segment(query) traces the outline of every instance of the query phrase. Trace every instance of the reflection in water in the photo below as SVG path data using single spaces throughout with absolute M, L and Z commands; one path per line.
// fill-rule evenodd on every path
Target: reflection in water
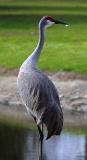
M 68 133 L 64 134 L 61 135 L 61 136 L 57 138 L 58 137 L 53 138 L 47 142 L 45 144 L 45 151 L 47 156 L 47 160 L 70 160 L 68 159 L 73 160 L 84 160 L 85 146 L 85 140 L 84 136 L 78 135 L 79 136 L 75 135 L 72 135 Z M 50 156 L 49 158 L 49 154 L 50 152 Z
M 13 127 L 9 127 L 5 125 L 0 125 L 0 160 L 38 160 L 39 152 L 39 145 L 38 140 L 37 131 L 33 132 Z M 44 151 L 43 160 L 82 160 L 87 160 L 87 138 L 83 135 L 77 135 L 69 133 L 64 133 L 59 137 L 57 136 L 47 141 L 44 140 Z
M 24 152 L 24 147 L 26 140 L 25 132 L 21 132 L 21 130 L 17 128 L 5 126 L 0 125 L 0 160 L 17 160 L 21 159 L 19 160 L 24 160 L 24 154 L 23 156 Z
M 38 138 L 37 134 L 36 134 L 33 132 L 28 132 L 28 134 L 26 138 L 26 143 L 24 151 L 24 160 L 38 160 L 39 154 L 39 149 Z
M 44 141 L 44 156 L 43 160 L 69 160 L 67 159 L 74 160 L 87 160 L 87 159 L 85 159 L 86 152 L 85 151 L 85 136 L 83 135 L 78 135 L 66 133 L 64 133 L 59 137 L 56 136 L 47 141 Z M 24 159 L 27 160 L 28 160 L 30 156 L 31 157 L 35 160 L 37 156 L 39 155 L 35 153 L 36 149 L 38 154 L 38 138 L 36 140 L 36 146 L 33 142 L 32 145 L 33 143 L 32 149 L 33 147 L 33 153 L 31 149 L 31 152 L 29 148 L 30 140 L 32 141 L 30 142 L 34 141 L 30 139 L 34 138 L 29 136 L 31 135 L 28 135 L 27 140 L 27 149 L 29 150 L 26 150 L 27 154 L 26 158 Z
M 87 136 L 85 139 L 85 160 L 87 160 Z

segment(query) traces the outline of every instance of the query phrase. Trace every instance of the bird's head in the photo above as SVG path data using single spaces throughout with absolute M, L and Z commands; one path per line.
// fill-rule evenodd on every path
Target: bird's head
M 39 27 L 42 26 L 40 27 L 45 27 L 46 28 L 52 25 L 57 24 L 62 24 L 66 26 L 68 26 L 68 23 L 64 22 L 65 21 L 57 20 L 55 19 L 50 16 L 46 16 L 42 17 L 42 18 L 39 23 Z

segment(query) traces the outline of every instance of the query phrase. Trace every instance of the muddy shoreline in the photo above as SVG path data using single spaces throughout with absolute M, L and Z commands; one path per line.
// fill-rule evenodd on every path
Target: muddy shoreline
M 58 79 L 54 76 L 49 76 L 49 77 L 53 82 L 58 90 L 61 103 L 63 110 L 68 111 L 76 112 L 80 112 L 82 113 L 87 112 L 87 81 L 81 80 L 68 80 L 66 81 Z M 25 111 L 25 107 L 23 106 L 21 101 L 20 98 L 17 87 L 17 76 L 1 76 L 0 79 L 0 103 L 1 105 L 5 105 L 11 108 L 13 105 L 13 108 L 11 109 Z

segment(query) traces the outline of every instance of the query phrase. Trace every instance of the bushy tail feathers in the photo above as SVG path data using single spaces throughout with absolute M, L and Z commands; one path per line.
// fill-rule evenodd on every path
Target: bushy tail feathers
M 63 113 L 61 107 L 60 110 L 56 109 L 53 108 L 53 109 L 47 112 L 45 112 L 44 119 L 45 121 L 44 122 L 47 128 L 48 133 L 47 136 L 46 140 L 50 138 L 51 136 L 56 135 L 60 135 L 63 127 Z

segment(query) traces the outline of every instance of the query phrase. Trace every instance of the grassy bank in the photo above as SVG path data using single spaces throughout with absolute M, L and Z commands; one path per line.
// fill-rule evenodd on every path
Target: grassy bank
M 61 1 L 51 1 L 47 0 L 49 1 L 36 1 L 38 2 L 32 1 L 18 1 L 0 2 L 0 65 L 3 66 L 10 68 L 18 68 L 28 55 L 32 53 L 37 44 L 38 38 L 38 22 L 40 18 L 44 15 L 51 15 L 56 18 L 58 19 L 62 19 L 70 23 L 70 26 L 66 28 L 65 26 L 57 26 L 57 25 L 52 27 L 47 30 L 46 41 L 41 56 L 39 63 L 39 65 L 43 70 L 54 71 L 59 71 L 57 70 L 66 71 L 70 71 L 83 73 L 87 73 L 87 52 L 86 54 L 87 46 L 87 2 L 85 1 Z

